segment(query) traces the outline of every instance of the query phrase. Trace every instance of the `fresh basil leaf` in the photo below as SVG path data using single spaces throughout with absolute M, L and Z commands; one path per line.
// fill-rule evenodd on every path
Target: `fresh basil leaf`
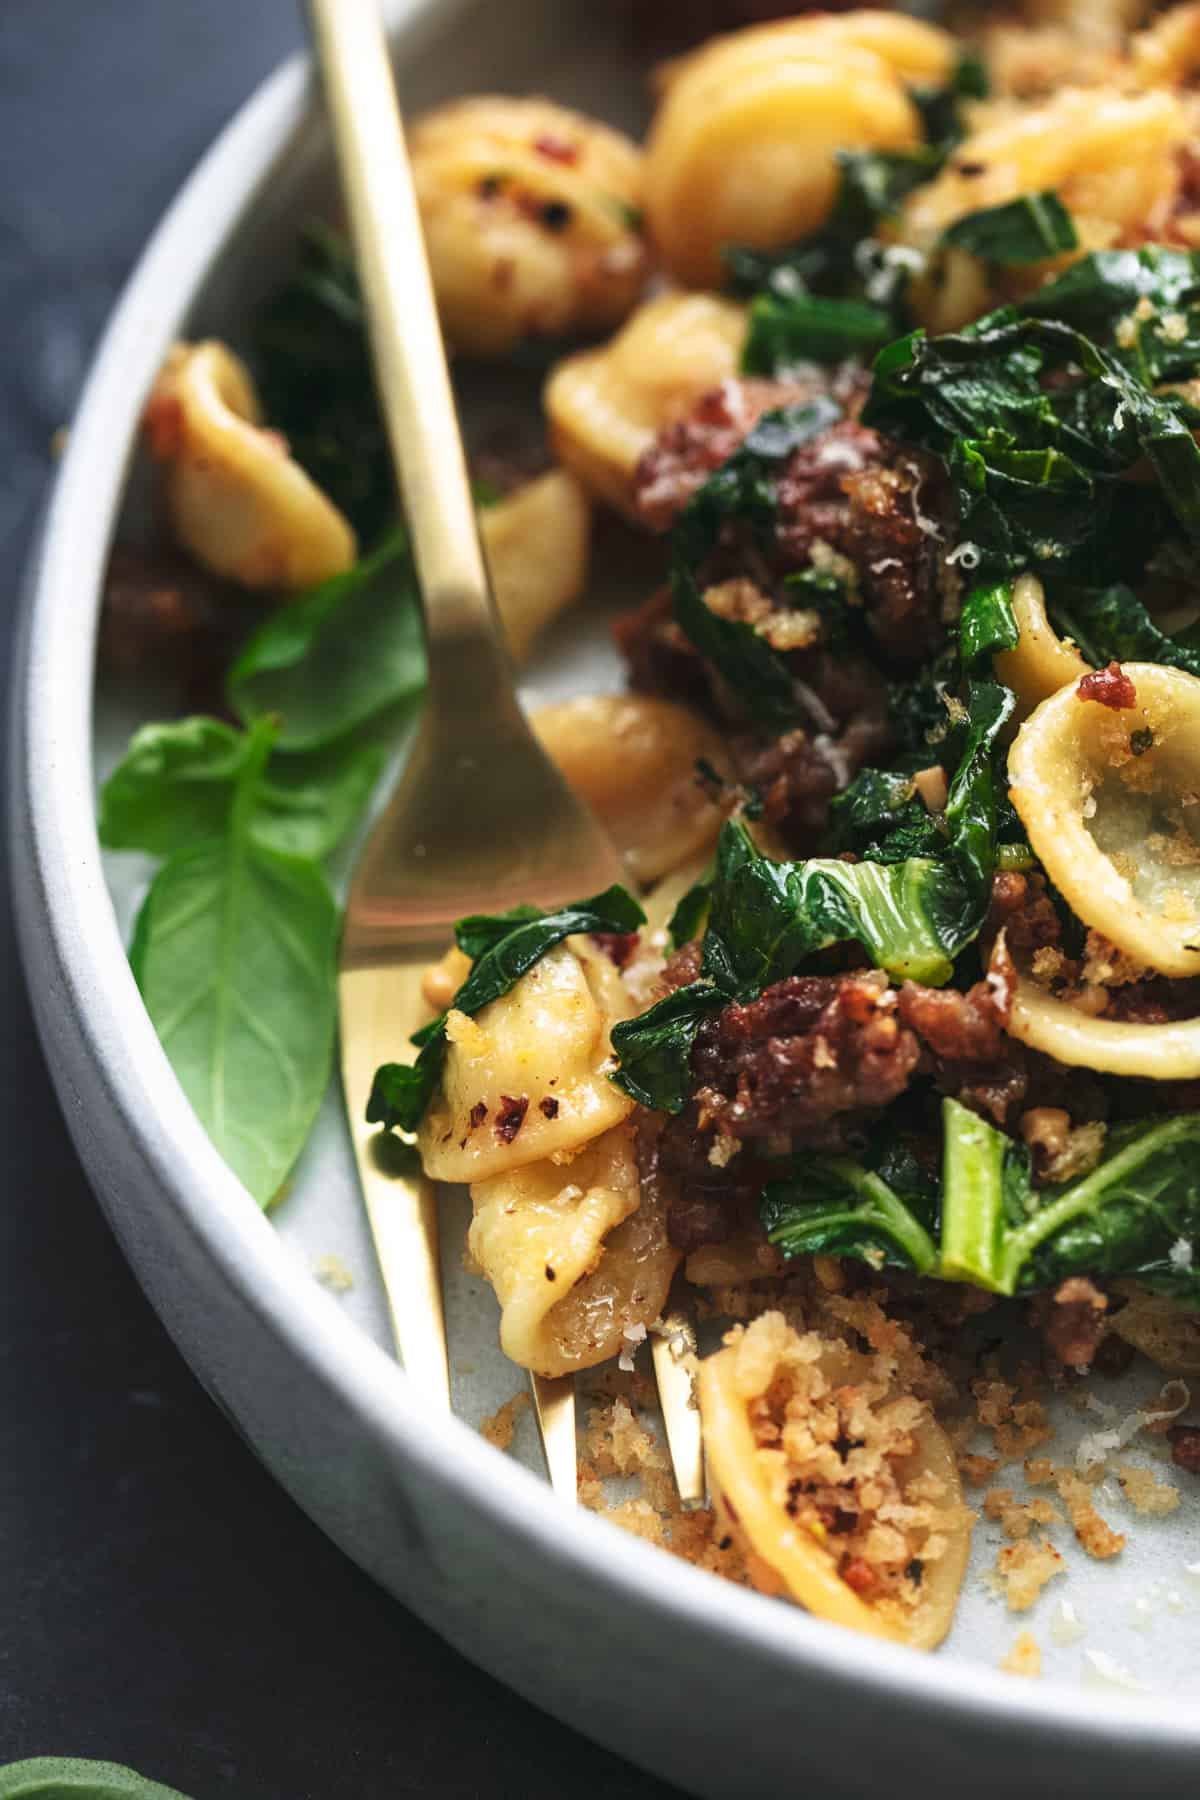
M 231 708 L 247 724 L 272 715 L 279 720 L 279 747 L 302 752 L 326 747 L 385 710 L 415 699 L 424 685 L 425 669 L 421 616 L 406 534 L 399 528 L 355 567 L 278 610 L 252 638 L 230 672 L 227 685 Z
M 162 857 L 225 831 L 240 777 L 254 751 L 252 738 L 216 719 L 197 717 L 142 728 L 135 734 L 123 759 L 105 783 L 100 795 L 99 836 L 106 849 L 143 851 Z M 330 853 L 359 819 L 381 773 L 386 754 L 381 745 L 339 745 L 303 756 L 275 756 L 257 777 L 247 825 L 256 842 L 264 847 L 319 860 Z M 267 720 L 258 729 L 274 737 L 274 725 Z
M 475 961 L 512 932 L 514 925 L 542 918 L 541 910 L 530 904 L 522 904 L 501 915 L 474 915 L 458 920 L 454 927 L 456 944 L 463 953 Z
M 741 364 L 744 374 L 776 376 L 803 363 L 829 364 L 873 353 L 895 335 L 894 321 L 890 312 L 863 300 L 828 298 L 804 293 L 787 297 L 769 291 L 754 299 Z
M 795 1178 L 771 1183 L 764 1190 L 759 1215 L 770 1242 L 787 1258 L 820 1253 L 863 1260 L 877 1268 L 890 1264 L 924 1275 L 936 1270 L 938 1249 L 927 1225 L 881 1176 L 848 1159 L 808 1155 Z
M 264 741 L 243 772 L 225 833 L 175 851 L 159 869 L 136 921 L 130 960 L 148 1012 L 187 1097 L 217 1148 L 261 1205 L 273 1200 L 306 1139 L 328 1082 L 333 1049 L 337 911 L 327 883 L 315 864 L 267 848 L 256 840 L 251 824 L 256 777 L 267 747 Z
M 966 214 L 943 233 L 942 244 L 968 252 L 984 261 L 1002 268 L 1036 263 L 1079 247 L 1072 218 L 1054 191 L 1046 191 Z
M 473 1015 L 509 991 L 545 954 L 572 934 L 633 932 L 646 920 L 641 907 L 623 887 L 615 886 L 595 897 L 548 914 L 521 907 L 501 920 L 477 916 L 464 922 L 465 942 L 485 946 L 449 1008 L 409 1040 L 420 1048 L 414 1065 L 388 1064 L 377 1070 L 366 1112 L 367 1121 L 389 1130 L 415 1131 L 440 1079 L 449 1046 L 445 1028 L 449 1009 Z
M 139 1775 L 131 1769 L 113 1763 L 72 1758 L 38 1757 L 0 1767 L 0 1800 L 187 1800 L 180 1792 Z
M 373 542 L 396 516 L 397 496 L 389 449 L 380 414 L 367 341 L 364 310 L 350 246 L 340 234 L 316 222 L 306 230 L 295 269 L 264 306 L 253 327 L 254 360 L 265 414 L 286 436 L 292 454 L 353 523 L 363 541 Z
M 1084 658 L 1100 668 L 1111 660 L 1149 662 L 1176 667 L 1200 677 L 1200 649 L 1162 632 L 1132 590 L 1122 583 L 1101 589 L 1064 591 L 1048 596 L 1049 611 L 1058 631 L 1074 640 Z

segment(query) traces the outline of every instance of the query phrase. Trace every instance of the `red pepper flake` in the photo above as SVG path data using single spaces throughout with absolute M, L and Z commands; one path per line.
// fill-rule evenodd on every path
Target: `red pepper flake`
M 843 1580 L 854 1592 L 865 1598 L 875 1593 L 879 1586 L 879 1578 L 875 1570 L 862 1557 L 849 1557 L 839 1571 Z
M 470 1131 L 474 1131 L 483 1123 L 487 1116 L 488 1110 L 486 1103 L 481 1100 L 473 1105 L 469 1114 L 469 1125 Z
M 578 145 L 549 132 L 539 135 L 534 142 L 534 149 L 540 155 L 550 160 L 573 166 L 579 159 L 580 149 Z
M 1137 703 L 1136 690 L 1133 683 L 1117 661 L 1112 661 L 1103 669 L 1095 671 L 1081 678 L 1077 686 L 1077 698 L 1082 701 L 1092 701 L 1114 710 L 1132 709 Z
M 551 1264 L 547 1263 L 544 1270 L 546 1280 L 553 1283 L 557 1278 L 555 1270 Z
M 1185 1426 L 1174 1426 L 1166 1433 L 1171 1446 L 1172 1458 L 1176 1466 L 1191 1474 L 1200 1474 L 1200 1428 Z
M 559 1108 L 559 1102 L 557 1098 L 550 1096 L 545 1096 L 540 1102 L 540 1111 L 549 1120 L 553 1120 L 558 1116 Z
M 527 1096 L 516 1098 L 501 1095 L 500 1109 L 497 1115 L 494 1129 L 501 1142 L 511 1145 L 520 1130 L 530 1102 Z
M 639 940 L 639 933 L 635 932 L 623 933 L 600 932 L 591 934 L 592 940 L 619 970 L 625 968 L 635 953 Z

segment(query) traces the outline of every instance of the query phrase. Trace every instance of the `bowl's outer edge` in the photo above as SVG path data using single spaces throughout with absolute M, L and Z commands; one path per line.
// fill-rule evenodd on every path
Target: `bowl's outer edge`
M 399 1371 L 280 1250 L 271 1229 L 205 1139 L 156 1042 L 131 978 L 103 882 L 91 808 L 90 713 L 96 594 L 122 482 L 142 392 L 202 277 L 271 169 L 311 125 L 307 67 L 296 60 L 269 80 L 217 142 L 156 232 L 117 309 L 93 367 L 27 577 L 15 670 L 10 805 L 10 862 L 21 948 L 40 1033 L 68 1126 L 112 1227 L 152 1302 L 206 1387 L 297 1501 L 364 1568 L 481 1666 L 584 1732 L 702 1795 L 741 1796 L 805 1775 L 834 1800 L 913 1779 L 929 1794 L 1008 1796 L 1018 1780 L 1074 1800 L 1126 1789 L 1166 1797 L 1193 1792 L 1200 1726 L 1177 1702 L 1115 1702 L 1032 1686 L 964 1665 L 948 1666 L 829 1630 L 789 1610 L 716 1582 L 552 1500 L 545 1488 L 454 1421 L 423 1416 Z M 399 55 L 415 54 L 438 0 L 395 7 Z

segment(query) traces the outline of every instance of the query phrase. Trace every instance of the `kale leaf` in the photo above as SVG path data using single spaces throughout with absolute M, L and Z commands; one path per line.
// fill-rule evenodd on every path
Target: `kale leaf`
M 676 549 L 688 564 L 695 566 L 715 548 L 725 525 L 732 520 L 749 525 L 761 546 L 768 546 L 776 518 L 776 483 L 793 452 L 843 418 L 842 408 L 830 397 L 821 395 L 806 403 L 776 409 L 762 415 L 734 453 L 706 481 L 690 501 L 675 525 L 673 539 Z
M 1054 191 L 1046 191 L 966 214 L 951 225 L 943 234 L 942 245 L 967 251 L 978 258 L 1000 268 L 1032 264 L 1077 248 L 1078 238 L 1070 215 Z
M 805 362 L 832 364 L 855 357 L 865 358 L 879 349 L 896 334 L 893 313 L 866 300 L 830 298 L 806 293 L 787 296 L 768 290 L 753 301 L 741 364 L 744 374 L 774 376 Z
M 448 1009 L 409 1039 L 420 1051 L 413 1064 L 385 1064 L 376 1072 L 366 1112 L 367 1121 L 388 1130 L 415 1131 L 437 1087 L 449 1048 L 445 1027 L 450 1009 L 472 1016 L 507 992 L 549 951 L 574 933 L 612 932 L 628 933 L 644 922 L 645 914 L 626 889 L 616 885 L 601 894 L 548 914 L 526 906 L 496 917 L 474 916 L 461 922 L 458 931 L 459 946 L 477 959 Z
M 1048 609 L 1058 631 L 1074 640 L 1084 658 L 1099 667 L 1112 660 L 1149 662 L 1176 667 L 1200 677 L 1200 648 L 1184 637 L 1171 637 L 1161 630 L 1130 588 L 1122 583 L 1099 589 L 1064 589 L 1048 596 Z
M 1072 1275 L 1133 1276 L 1200 1307 L 1200 1190 L 1193 1171 L 1200 1138 L 1200 1112 L 1128 1124 L 1110 1132 L 1102 1161 L 1088 1174 L 1066 1184 L 1034 1189 L 1027 1150 L 951 1098 L 943 1102 L 944 1161 L 940 1186 L 901 1183 L 848 1160 L 806 1156 L 796 1175 L 766 1188 L 759 1212 L 770 1238 L 789 1258 L 823 1249 L 880 1265 L 885 1262 L 1010 1296 L 1050 1288 Z
M 1040 287 L 1019 305 L 1024 316 L 1057 319 L 1083 333 L 1108 350 L 1148 388 L 1168 381 L 1193 379 L 1200 361 L 1200 251 L 1153 244 L 1136 249 L 1096 251 L 1080 259 L 1052 282 Z

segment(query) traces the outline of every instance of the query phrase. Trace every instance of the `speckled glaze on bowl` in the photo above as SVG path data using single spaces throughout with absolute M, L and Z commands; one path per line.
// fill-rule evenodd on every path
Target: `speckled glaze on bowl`
M 913 1784 L 934 1795 L 1190 1796 L 1200 1758 L 1200 1717 L 1185 1701 L 1098 1695 L 1022 1682 L 955 1659 L 928 1658 L 853 1637 L 694 1571 L 586 1515 L 561 1509 L 542 1482 L 490 1449 L 466 1425 L 420 1412 L 397 1365 L 310 1279 L 208 1143 L 162 1054 L 131 977 L 100 858 L 93 819 L 93 660 L 99 581 L 121 500 L 141 403 L 165 348 L 190 317 L 213 329 L 243 313 L 279 265 L 303 211 L 331 182 L 328 149 L 305 64 L 293 61 L 262 87 L 204 160 L 155 235 L 110 324 L 80 406 L 28 580 L 16 693 L 10 852 L 25 962 L 45 1047 L 73 1137 L 107 1214 L 145 1289 L 200 1378 L 281 1483 L 347 1553 L 473 1660 L 592 1737 L 703 1795 L 742 1796 L 807 1786 L 834 1800 Z M 393 8 L 397 65 L 405 98 L 414 103 L 474 87 L 539 88 L 556 58 L 571 54 L 584 73 L 607 56 L 606 28 L 581 0 L 431 0 Z

